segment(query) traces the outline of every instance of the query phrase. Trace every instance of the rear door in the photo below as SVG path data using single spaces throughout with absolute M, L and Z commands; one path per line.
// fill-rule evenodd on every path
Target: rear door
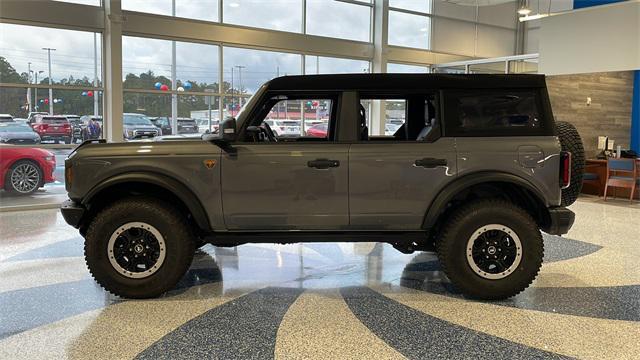
M 350 166 L 349 173 L 350 226 L 354 229 L 420 230 L 427 209 L 439 190 L 456 176 L 455 139 L 441 137 L 440 120 L 437 94 L 424 94 L 401 96 L 385 96 L 374 94 L 361 94 L 360 101 L 362 105 L 360 122 L 366 125 L 366 129 L 359 132 L 359 139 L 351 145 L 349 153 Z M 388 124 L 401 124 L 393 136 L 384 135 Z

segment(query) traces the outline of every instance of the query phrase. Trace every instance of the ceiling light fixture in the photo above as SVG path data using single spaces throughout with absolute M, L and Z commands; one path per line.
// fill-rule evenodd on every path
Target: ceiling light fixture
M 236 2 L 233 2 L 229 3 L 229 6 L 235 8 L 239 7 L 240 5 L 240 4 Z
M 522 22 L 536 20 L 549 16 L 549 14 L 535 14 L 535 15 L 528 16 L 530 15 L 524 16 L 519 18 L 519 21 Z
M 518 14 L 521 15 L 525 16 L 529 15 L 532 11 L 530 7 L 529 6 L 528 1 L 524 1 L 522 4 L 522 5 L 517 11 Z

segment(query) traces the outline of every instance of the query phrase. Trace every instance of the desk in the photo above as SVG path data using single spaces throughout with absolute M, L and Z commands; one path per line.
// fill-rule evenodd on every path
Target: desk
M 602 196 L 605 187 L 607 168 L 607 160 L 593 159 L 587 159 L 585 165 L 585 172 L 593 173 L 597 173 L 599 178 L 599 184 L 587 183 L 583 183 L 582 193 L 597 195 Z M 612 197 L 629 199 L 631 189 L 625 188 L 614 188 L 610 187 L 608 196 Z M 639 174 L 640 174 L 640 159 L 636 159 L 636 167 Z M 636 189 L 635 199 L 640 199 L 640 191 Z

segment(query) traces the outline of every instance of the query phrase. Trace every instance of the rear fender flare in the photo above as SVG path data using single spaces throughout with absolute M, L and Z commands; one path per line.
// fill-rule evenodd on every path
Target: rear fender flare
M 446 209 L 447 204 L 459 193 L 475 185 L 494 182 L 504 182 L 514 184 L 527 190 L 535 196 L 536 200 L 546 208 L 547 206 L 544 197 L 538 189 L 528 181 L 512 174 L 499 172 L 479 172 L 462 176 L 446 186 L 442 189 L 431 203 L 425 215 L 422 226 L 423 229 L 431 229 L 437 222 L 439 217 Z

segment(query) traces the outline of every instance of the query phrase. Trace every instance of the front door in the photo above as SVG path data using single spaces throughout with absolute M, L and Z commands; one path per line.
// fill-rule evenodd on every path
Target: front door
M 352 229 L 407 230 L 419 230 L 429 206 L 439 191 L 456 176 L 456 163 L 455 140 L 451 138 L 440 137 L 440 128 L 438 118 L 436 97 L 430 95 L 382 98 L 366 94 L 360 98 L 365 119 L 360 122 L 367 125 L 359 140 L 351 146 L 349 155 L 350 161 L 349 179 L 350 213 L 350 224 Z
M 270 124 L 289 128 L 271 129 L 276 139 L 257 133 L 253 142 L 246 138 L 241 142 L 233 145 L 236 150 L 234 154 L 225 153 L 222 158 L 222 194 L 225 225 L 230 230 L 296 230 L 339 229 L 348 227 L 348 157 L 349 145 L 333 142 L 330 124 L 333 120 L 332 111 L 335 101 L 331 99 L 315 99 L 311 100 L 303 99 L 278 100 L 267 114 L 262 114 L 257 123 L 262 123 L 262 129 L 271 128 Z

